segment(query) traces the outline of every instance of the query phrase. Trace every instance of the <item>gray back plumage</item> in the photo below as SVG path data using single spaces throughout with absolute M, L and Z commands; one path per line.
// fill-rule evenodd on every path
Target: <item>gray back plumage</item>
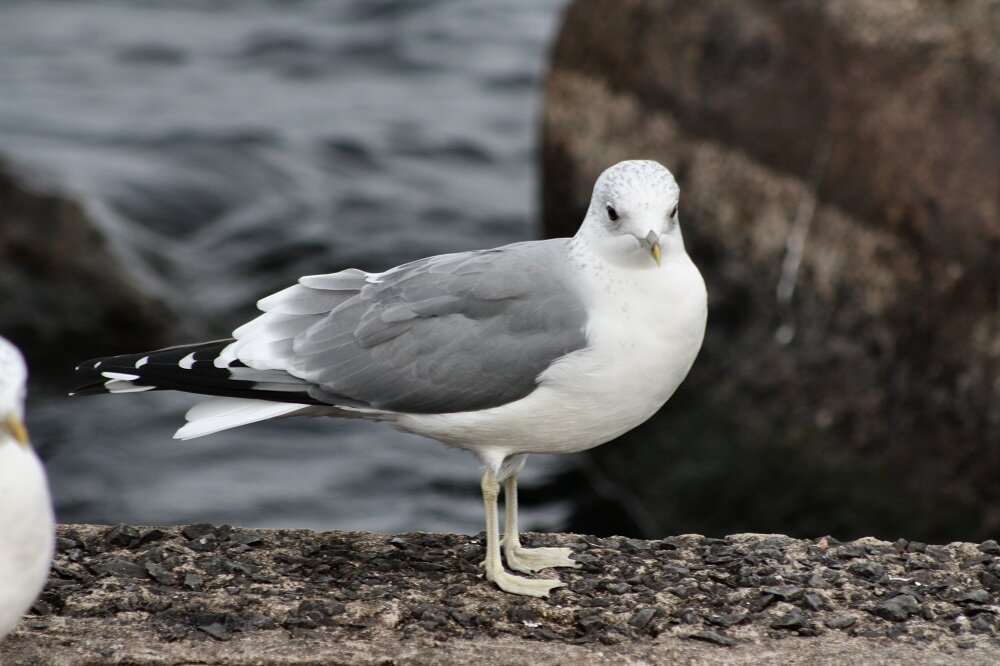
M 265 342 L 281 360 L 276 364 L 313 385 L 310 395 L 330 404 L 366 405 L 380 409 L 418 413 L 442 413 L 484 409 L 512 402 L 533 392 L 538 375 L 561 356 L 586 346 L 586 311 L 566 269 L 566 238 L 549 241 L 521 243 L 490 250 L 437 256 L 407 264 L 372 278 L 359 271 L 303 278 L 298 285 L 260 303 L 273 323 L 247 333 L 271 335 Z

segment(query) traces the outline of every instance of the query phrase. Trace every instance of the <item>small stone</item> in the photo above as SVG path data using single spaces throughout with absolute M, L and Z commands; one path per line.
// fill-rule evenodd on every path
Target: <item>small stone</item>
M 220 623 L 217 622 L 206 625 L 200 626 L 197 628 L 218 641 L 229 641 L 232 637 L 232 632 Z
M 688 567 L 678 564 L 671 563 L 663 566 L 661 570 L 665 573 L 668 573 L 675 576 L 690 576 L 690 570 Z
M 857 620 L 856 617 L 849 615 L 841 615 L 826 621 L 825 624 L 828 628 L 841 630 L 849 628 L 855 624 Z
M 738 624 L 747 618 L 748 613 L 744 612 L 733 612 L 735 613 L 715 614 L 708 615 L 705 619 L 712 624 L 723 627 L 729 627 Z
M 806 618 L 801 610 L 794 608 L 783 615 L 771 623 L 770 627 L 774 629 L 793 630 L 797 630 L 806 626 L 807 622 Z
M 187 573 L 184 578 L 183 582 L 183 586 L 193 590 L 200 590 L 203 586 L 203 579 L 200 575 L 192 573 Z
M 771 587 L 764 587 L 761 591 L 765 594 L 770 594 L 783 601 L 790 602 L 797 600 L 802 597 L 804 591 L 803 588 L 795 586 L 775 586 Z
M 977 589 L 966 592 L 956 599 L 955 602 L 959 604 L 987 604 L 991 602 L 991 595 L 985 589 Z
M 158 583 L 165 586 L 171 586 L 176 585 L 177 579 L 171 572 L 161 565 L 151 561 L 146 561 L 144 568 L 147 574 Z
M 851 564 L 847 569 L 851 573 L 857 576 L 870 580 L 877 580 L 881 578 L 885 575 L 885 570 L 883 566 L 869 560 L 860 560 Z
M 628 624 L 636 629 L 641 630 L 646 627 L 655 616 L 657 612 L 657 608 L 643 608 L 634 614 Z
M 191 540 L 186 545 L 193 550 L 199 552 L 208 552 L 216 550 L 219 544 L 218 538 L 213 534 L 207 534 Z
M 1000 577 L 988 571 L 984 571 L 980 573 L 980 581 L 989 591 L 996 592 L 1000 592 Z
M 863 546 L 856 544 L 848 544 L 837 549 L 836 554 L 838 558 L 844 559 L 859 558 L 864 556 L 866 552 Z
M 450 616 L 463 627 L 469 627 L 473 626 L 475 620 L 475 616 L 469 612 L 458 610 L 452 610 Z
M 507 618 L 513 623 L 538 626 L 540 623 L 540 618 L 539 614 L 532 610 L 521 606 L 517 606 L 510 608 L 507 612 Z
M 887 620 L 895 622 L 902 622 L 921 611 L 916 599 L 911 595 L 903 594 L 894 597 L 878 605 L 873 611 L 874 614 Z
M 828 582 L 819 572 L 815 572 L 811 574 L 811 575 L 807 583 L 808 586 L 812 588 L 826 588 L 830 586 Z
M 702 630 L 688 636 L 690 638 L 707 642 L 726 647 L 733 646 L 737 644 L 736 640 L 713 630 Z
M 1000 545 L 996 540 L 990 539 L 981 543 L 978 547 L 981 552 L 991 555 L 1000 555 Z
M 649 550 L 653 547 L 648 541 L 631 538 L 623 538 L 619 547 L 622 552 L 631 553 L 635 553 Z
M 94 573 L 100 576 L 104 575 L 131 578 L 146 578 L 146 572 L 144 568 L 130 561 L 119 558 L 109 558 L 90 567 Z
M 163 530 L 156 528 L 150 528 L 141 531 L 139 535 L 139 545 L 143 545 L 163 539 L 167 534 Z
M 104 540 L 111 546 L 128 548 L 138 544 L 140 540 L 140 533 L 138 529 L 124 524 L 119 524 L 109 530 Z
M 210 535 L 214 537 L 216 536 L 216 528 L 209 524 L 202 523 L 185 526 L 181 531 L 184 536 L 190 540 L 195 540 L 203 538 Z
M 826 602 L 822 595 L 812 592 L 807 592 L 803 594 L 803 605 L 810 610 L 815 611 L 819 611 L 826 607 Z
M 252 532 L 241 530 L 234 530 L 226 539 L 226 543 L 249 547 L 263 544 L 263 540 L 261 536 Z
M 699 622 L 699 616 L 697 612 L 692 609 L 688 608 L 682 610 L 679 615 L 681 621 L 687 624 L 695 624 Z
M 980 614 L 969 624 L 973 632 L 980 633 L 992 633 L 994 628 L 994 622 L 988 614 Z

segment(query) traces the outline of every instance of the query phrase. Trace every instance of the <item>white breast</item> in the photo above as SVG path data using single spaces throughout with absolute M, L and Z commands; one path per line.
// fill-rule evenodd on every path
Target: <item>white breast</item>
M 13 629 L 34 601 L 47 580 L 53 550 L 54 532 L 54 520 L 43 468 L 32 450 L 0 435 L 0 624 L 0 638 Z
M 647 420 L 666 402 L 686 376 L 700 348 L 704 334 L 707 312 L 705 287 L 701 275 L 685 253 L 659 268 L 618 271 L 592 263 L 581 268 L 582 291 L 589 298 L 588 346 L 561 359 L 541 374 L 539 388 L 521 400 L 493 409 L 445 415 L 404 415 L 397 421 L 400 427 L 462 447 L 499 457 L 517 453 L 560 453 L 580 451 L 605 443 Z

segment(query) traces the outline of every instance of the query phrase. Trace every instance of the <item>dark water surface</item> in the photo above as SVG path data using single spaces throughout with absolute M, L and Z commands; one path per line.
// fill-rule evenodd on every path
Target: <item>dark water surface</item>
M 536 234 L 535 151 L 543 64 L 565 0 L 274 2 L 34 2 L 0 2 L 0 153 L 21 170 L 52 182 L 78 197 L 103 227 L 138 280 L 191 322 L 181 342 L 224 335 L 252 312 L 253 301 L 305 274 L 328 272 L 351 266 L 378 271 L 417 257 L 529 239 Z M 61 522 L 209 523 L 329 529 L 479 531 L 478 466 L 473 456 L 378 424 L 306 419 L 260 424 L 184 443 L 170 439 L 194 399 L 169 393 L 65 399 L 61 387 L 41 387 L 31 394 L 29 424 L 48 465 Z M 525 527 L 558 528 L 568 509 L 562 504 L 526 506 Z M 525 473 L 526 496 L 568 461 L 534 456 Z

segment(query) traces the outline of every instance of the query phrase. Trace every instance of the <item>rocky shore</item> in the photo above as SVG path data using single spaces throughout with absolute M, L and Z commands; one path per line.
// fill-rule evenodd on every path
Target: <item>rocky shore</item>
M 60 525 L 56 559 L 48 586 L 30 616 L 0 646 L 0 662 L 14 664 L 198 664 L 596 663 L 750 663 L 871 664 L 889 663 L 990 664 L 1000 661 L 996 619 L 1000 589 L 1000 547 L 995 541 L 938 546 L 903 540 L 892 543 L 867 538 L 845 543 L 828 537 L 805 541 L 779 535 L 742 534 L 720 539 L 687 534 L 653 541 L 573 535 L 526 535 L 527 544 L 571 546 L 583 567 L 558 573 L 568 585 L 542 600 L 507 596 L 482 579 L 483 539 L 476 536 L 415 533 L 401 535 L 249 529 L 203 525 L 156 527 Z

